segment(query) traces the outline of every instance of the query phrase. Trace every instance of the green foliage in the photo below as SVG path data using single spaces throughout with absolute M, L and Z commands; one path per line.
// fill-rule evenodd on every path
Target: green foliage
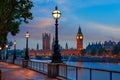
M 97 49 L 96 48 L 92 48 L 90 53 L 91 55 L 95 55 L 97 53 Z
M 32 13 L 30 11 L 33 6 L 33 3 L 29 0 L 0 0 L 0 46 L 2 46 L 6 43 L 7 39 L 8 32 L 9 33 L 11 33 L 14 37 L 19 31 L 19 26 L 22 22 L 27 23 L 28 23 L 28 20 L 32 20 L 33 16 L 32 18 Z
M 114 48 L 112 52 L 112 54 L 117 54 L 115 55 L 119 54 L 120 50 L 120 44 L 117 44 Z
M 80 51 L 81 55 L 85 55 L 87 53 L 86 49 L 83 49 Z
M 107 51 L 103 48 L 100 48 L 98 51 L 99 55 L 100 55 L 106 52 Z

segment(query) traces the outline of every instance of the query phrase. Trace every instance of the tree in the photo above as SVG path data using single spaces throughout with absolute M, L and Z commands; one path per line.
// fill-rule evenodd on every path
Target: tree
M 102 54 L 106 52 L 105 48 L 100 48 L 98 51 L 99 55 L 104 55 Z
M 82 49 L 80 52 L 83 57 L 87 52 L 86 49 Z
M 8 33 L 11 33 L 14 37 L 19 31 L 19 27 L 22 22 L 27 23 L 28 23 L 28 20 L 32 20 L 33 16 L 32 18 L 32 12 L 31 14 L 30 10 L 33 6 L 33 3 L 29 0 L 0 0 L 0 46 L 4 47 L 4 43 L 5 45 L 7 41 L 7 37 Z
M 120 50 L 120 44 L 118 44 L 113 48 L 112 52 L 113 56 L 115 53 L 116 55 L 119 54 Z
M 92 48 L 90 54 L 92 55 L 96 55 L 97 51 L 97 49 L 96 48 Z

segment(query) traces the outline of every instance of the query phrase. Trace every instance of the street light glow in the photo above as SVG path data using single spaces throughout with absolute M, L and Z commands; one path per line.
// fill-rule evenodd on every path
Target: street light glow
M 26 32 L 25 37 L 27 38 L 31 37 L 30 36 L 29 32 Z
M 8 45 L 6 43 L 6 48 L 8 48 Z
M 55 19 L 59 19 L 61 15 L 60 11 L 58 9 L 56 5 L 55 9 L 52 14 L 54 18 Z
M 16 40 L 14 40 L 13 44 L 16 45 Z
M 0 47 L 0 50 L 2 50 L 2 47 Z

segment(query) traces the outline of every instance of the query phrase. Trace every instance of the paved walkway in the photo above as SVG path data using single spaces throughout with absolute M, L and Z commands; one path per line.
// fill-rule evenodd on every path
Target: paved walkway
M 2 80 L 59 80 L 57 79 L 51 79 L 47 77 L 48 76 L 41 73 L 27 69 L 16 65 L 2 62 L 0 62 L 0 68 L 2 72 Z

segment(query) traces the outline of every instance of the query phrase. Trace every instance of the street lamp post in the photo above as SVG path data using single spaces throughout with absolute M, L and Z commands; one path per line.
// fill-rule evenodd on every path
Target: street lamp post
M 48 77 L 54 78 L 58 76 L 59 72 L 59 67 L 58 66 L 60 62 L 60 64 L 63 63 L 61 58 L 63 57 L 61 56 L 58 42 L 59 42 L 58 37 L 58 19 L 59 19 L 61 15 L 60 10 L 59 12 L 57 7 L 56 5 L 55 9 L 52 14 L 55 20 L 55 41 L 54 48 L 52 56 L 52 61 L 49 65 L 48 63 Z
M 29 56 L 28 49 L 28 39 L 30 36 L 29 32 L 26 32 L 25 36 L 26 38 L 26 45 L 25 56 L 25 60 L 29 60 Z
M 13 43 L 14 45 L 14 49 L 13 60 L 13 64 L 14 64 L 16 57 L 16 41 L 15 39 Z
M 2 54 L 1 53 L 2 47 L 0 45 L 0 60 L 2 60 Z
M 8 45 L 6 44 L 5 48 L 6 46 L 6 60 L 5 58 L 6 62 L 8 58 Z
M 60 52 L 59 46 L 58 41 L 59 43 L 58 36 L 58 19 L 60 18 L 61 14 L 56 5 L 54 12 L 53 10 L 52 16 L 54 17 L 55 21 L 55 41 L 54 48 L 54 52 L 52 56 L 52 63 L 62 63 L 61 57 L 62 59 Z

